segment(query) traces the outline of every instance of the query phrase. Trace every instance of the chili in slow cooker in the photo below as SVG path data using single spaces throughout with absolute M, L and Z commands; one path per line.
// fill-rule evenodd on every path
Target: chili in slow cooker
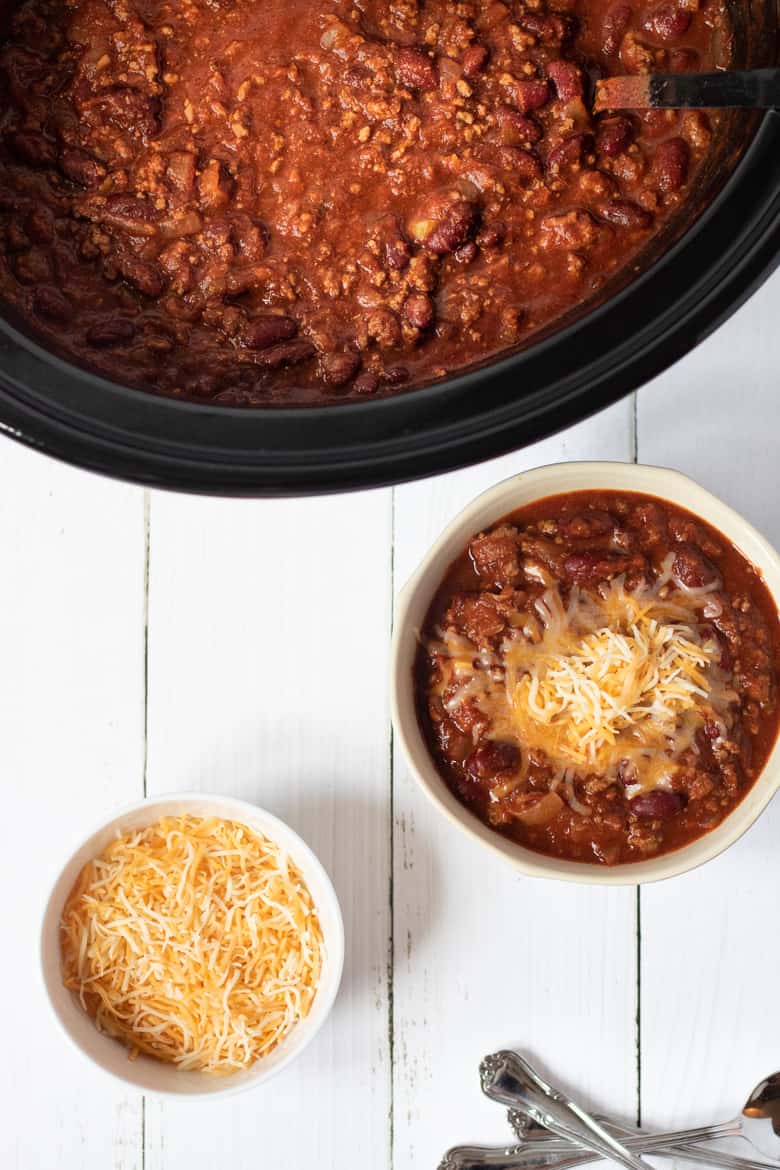
M 288 0 L 27 0 L 12 11 L 0 57 L 0 294 L 58 351 L 117 380 L 177 395 L 234 404 L 301 403 L 378 395 L 437 377 L 513 346 L 588 298 L 635 257 L 686 197 L 714 134 L 710 116 L 694 111 L 592 116 L 588 86 L 601 73 L 707 69 L 727 59 L 728 28 L 721 0 L 365 0 L 361 2 Z
M 681 847 L 717 826 L 745 796 L 764 766 L 777 736 L 780 633 L 777 608 L 760 575 L 727 539 L 702 520 L 669 503 L 640 494 L 602 491 L 551 497 L 525 507 L 474 538 L 446 574 L 425 621 L 415 673 L 419 718 L 438 769 L 453 793 L 486 824 L 530 849 L 568 859 L 609 865 L 642 860 Z

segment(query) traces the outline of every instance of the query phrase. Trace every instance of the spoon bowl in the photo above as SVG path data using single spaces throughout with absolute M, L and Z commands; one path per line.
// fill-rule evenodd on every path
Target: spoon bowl
M 748 1142 L 766 1157 L 780 1163 L 780 1072 L 770 1075 L 756 1086 L 744 1106 L 739 1120 L 742 1134 Z

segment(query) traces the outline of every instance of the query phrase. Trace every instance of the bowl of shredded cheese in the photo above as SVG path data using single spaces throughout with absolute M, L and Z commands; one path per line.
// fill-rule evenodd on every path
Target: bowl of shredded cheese
M 220 796 L 189 794 L 149 799 L 117 814 L 80 844 L 60 872 L 44 913 L 41 954 L 44 985 L 58 1022 L 80 1051 L 106 1072 L 143 1092 L 197 1097 L 234 1092 L 264 1082 L 300 1054 L 322 1026 L 336 998 L 343 965 L 344 931 L 337 897 L 324 868 L 302 839 L 279 819 L 249 803 Z

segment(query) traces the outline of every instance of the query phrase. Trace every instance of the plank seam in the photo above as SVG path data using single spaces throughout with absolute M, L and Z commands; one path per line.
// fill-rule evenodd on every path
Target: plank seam
M 394 832 L 395 828 L 394 779 L 394 732 L 391 719 L 389 725 L 389 884 L 388 892 L 389 904 L 388 960 L 387 985 L 389 1092 L 388 1123 L 388 1143 L 389 1169 L 393 1170 L 395 1149 L 394 1114 L 395 1051 L 394 1046 L 394 978 L 395 956 L 394 907 Z M 392 639 L 395 602 L 395 543 L 396 489 L 391 487 L 390 544 L 390 561 L 389 565 L 390 585 L 390 636 Z
M 151 498 L 149 490 L 144 490 L 143 497 L 144 523 L 143 586 L 143 778 L 143 793 L 144 799 L 148 794 L 148 740 L 149 718 L 149 609 Z
M 144 540 L 143 563 L 143 767 L 142 782 L 144 799 L 148 794 L 148 740 L 149 718 L 149 597 L 150 563 L 151 497 L 149 490 L 145 489 L 143 493 L 143 531 Z M 140 1150 L 140 1170 L 146 1170 L 146 1096 L 142 1095 L 141 1101 Z
M 641 884 L 636 886 L 635 931 L 636 936 L 635 949 L 636 983 L 635 1050 L 636 1074 L 636 1118 L 637 1126 L 641 1127 L 642 1121 L 642 1035 L 641 1024 L 642 1002 L 642 953 Z M 638 411 L 638 390 L 631 394 L 631 434 L 632 460 L 635 465 L 639 462 Z

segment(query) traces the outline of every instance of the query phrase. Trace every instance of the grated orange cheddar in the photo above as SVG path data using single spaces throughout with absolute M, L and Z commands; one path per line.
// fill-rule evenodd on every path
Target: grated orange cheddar
M 62 977 L 101 1031 L 125 1043 L 132 1058 L 142 1052 L 185 1069 L 225 1074 L 247 1067 L 272 1051 L 309 1011 L 317 991 L 324 958 L 324 943 L 316 908 L 299 870 L 276 844 L 248 826 L 219 818 L 164 817 L 153 825 L 121 836 L 84 867 L 66 902 L 61 923 Z

